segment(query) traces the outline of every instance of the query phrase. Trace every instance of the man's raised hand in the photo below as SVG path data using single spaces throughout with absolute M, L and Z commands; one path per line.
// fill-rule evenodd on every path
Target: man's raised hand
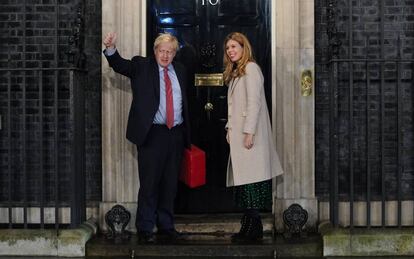
M 107 33 L 103 41 L 103 45 L 104 44 L 106 48 L 115 48 L 116 37 L 116 33 L 112 32 L 108 32 L 110 33 Z

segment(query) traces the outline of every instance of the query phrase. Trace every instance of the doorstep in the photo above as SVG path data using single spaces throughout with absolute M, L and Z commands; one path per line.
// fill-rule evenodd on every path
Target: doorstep
M 106 240 L 103 236 L 96 237 L 87 243 L 86 254 L 89 257 L 135 257 L 156 258 L 163 257 L 167 258 L 174 257 L 263 257 L 269 258 L 284 257 L 294 258 L 319 257 L 322 255 L 322 241 L 319 235 L 311 235 L 299 241 L 294 242 L 290 242 L 278 235 L 274 240 L 271 235 L 266 234 L 261 242 L 241 244 L 235 244 L 231 243 L 229 235 L 219 235 L 215 240 L 213 234 L 206 234 L 200 235 L 192 234 L 191 239 L 181 240 L 172 244 L 163 242 L 147 245 L 139 244 L 135 234 L 127 241 L 116 244 L 114 242 Z
M 176 218 L 176 229 L 184 234 L 184 238 L 174 243 L 157 242 L 154 244 L 147 245 L 139 244 L 136 235 L 133 233 L 130 239 L 116 244 L 110 240 L 106 240 L 103 235 L 97 236 L 88 242 L 86 248 L 86 255 L 91 258 L 96 257 L 135 257 L 139 258 L 180 257 L 263 257 L 269 258 L 282 257 L 295 257 L 299 258 L 312 257 L 318 257 L 322 255 L 322 241 L 319 235 L 310 235 L 305 239 L 286 241 L 282 236 L 278 235 L 274 239 L 273 228 L 273 216 L 270 214 L 263 215 L 264 235 L 264 239 L 260 242 L 245 244 L 236 244 L 232 243 L 230 238 L 232 234 L 238 231 L 240 227 L 240 214 L 226 214 L 216 215 L 178 215 Z

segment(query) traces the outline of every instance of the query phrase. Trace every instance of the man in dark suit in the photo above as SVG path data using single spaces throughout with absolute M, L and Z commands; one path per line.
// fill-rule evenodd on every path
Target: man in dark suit
M 171 239 L 176 239 L 178 234 L 174 227 L 173 209 L 177 188 L 177 180 L 181 165 L 184 146 L 190 147 L 188 104 L 186 94 L 186 74 L 183 66 L 173 61 L 179 47 L 176 37 L 168 33 L 160 34 L 154 42 L 154 57 L 148 57 L 134 56 L 130 61 L 121 57 L 115 47 L 116 33 L 108 33 L 103 42 L 106 48 L 104 54 L 114 71 L 130 78 L 133 97 L 129 114 L 126 137 L 138 147 L 138 163 L 140 186 L 138 197 L 138 206 L 136 220 L 136 224 L 139 240 L 145 243 L 154 243 L 153 229 L 156 224 L 159 234 Z

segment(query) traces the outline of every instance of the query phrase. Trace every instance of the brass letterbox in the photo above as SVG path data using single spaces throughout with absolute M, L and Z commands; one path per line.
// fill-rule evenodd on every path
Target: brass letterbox
M 211 73 L 209 74 L 195 74 L 195 80 L 194 82 L 195 86 L 222 86 L 224 85 L 223 74 L 221 73 Z

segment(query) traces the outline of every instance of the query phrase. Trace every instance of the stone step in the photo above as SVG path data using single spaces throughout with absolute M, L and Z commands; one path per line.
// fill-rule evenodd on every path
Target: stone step
M 178 215 L 174 218 L 176 219 L 176 224 L 175 224 L 177 231 L 185 233 L 211 233 L 218 234 L 222 233 L 223 235 L 231 233 L 235 233 L 239 231 L 240 227 L 240 222 L 241 214 L 217 214 L 211 215 Z M 273 233 L 273 217 L 271 213 L 265 213 L 260 215 L 262 216 L 263 229 L 265 233 Z
M 171 243 L 167 243 L 162 241 L 158 241 L 152 245 L 143 245 L 138 242 L 136 235 L 133 235 L 129 241 L 116 244 L 103 238 L 96 238 L 87 244 L 87 257 L 143 257 L 147 258 L 152 257 L 196 257 L 200 256 L 211 257 L 223 256 L 230 257 L 247 256 L 272 257 L 275 253 L 275 247 L 271 236 L 265 236 L 262 241 L 249 244 L 232 244 L 228 235 L 214 237 L 214 234 L 187 234 L 184 239 Z
M 231 242 L 230 235 L 239 231 L 241 214 L 203 215 L 176 215 L 176 229 L 184 234 L 183 239 L 172 244 L 159 241 L 151 245 L 144 245 L 139 243 L 135 234 L 132 235 L 130 239 L 116 243 L 112 240 L 107 240 L 102 236 L 97 236 L 87 243 L 86 250 L 86 254 L 88 258 L 105 257 L 123 257 L 147 258 L 196 257 L 200 258 L 205 257 L 215 258 L 222 257 L 275 258 L 275 255 L 286 257 L 308 258 L 314 256 L 320 256 L 322 253 L 321 236 L 313 236 L 294 242 L 287 241 L 279 235 L 275 237 L 273 234 L 273 216 L 270 213 L 262 215 L 262 219 L 265 233 L 262 241 L 254 243 L 235 244 Z
M 285 240 L 280 234 L 273 239 L 271 235 L 266 234 L 261 242 L 236 244 L 232 243 L 229 238 L 206 239 L 199 235 L 209 235 L 213 236 L 213 234 L 192 234 L 198 237 L 190 237 L 171 244 L 160 242 L 150 245 L 145 245 L 139 244 L 135 235 L 126 241 L 115 243 L 102 237 L 96 237 L 87 243 L 86 250 L 87 258 L 142 258 L 207 258 L 229 258 L 233 257 L 258 258 L 276 258 L 275 255 L 279 258 L 320 258 L 322 255 L 322 241 L 320 236 L 316 235 L 311 235 L 300 240 L 293 241 Z

